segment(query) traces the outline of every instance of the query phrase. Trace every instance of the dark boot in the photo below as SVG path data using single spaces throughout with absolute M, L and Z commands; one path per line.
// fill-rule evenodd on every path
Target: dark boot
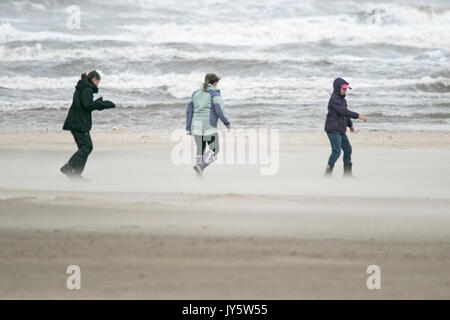
M 324 176 L 331 176 L 334 168 L 334 165 L 332 165 L 328 164 L 326 168 L 326 170 L 324 174 Z
M 344 177 L 348 177 L 353 178 L 354 176 L 352 174 L 352 163 L 344 163 Z
M 67 163 L 62 167 L 61 166 L 60 171 L 65 175 L 70 178 L 73 178 L 75 175 L 75 169 L 68 163 Z

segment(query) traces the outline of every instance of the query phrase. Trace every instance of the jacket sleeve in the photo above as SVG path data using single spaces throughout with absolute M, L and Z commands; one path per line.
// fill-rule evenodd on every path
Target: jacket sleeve
M 94 101 L 93 99 L 93 95 L 91 89 L 87 88 L 85 88 L 81 93 L 81 99 L 80 97 L 82 107 L 88 111 L 101 110 L 115 107 L 115 104 L 110 101 L 103 101 L 102 97 Z
M 102 96 L 94 101 L 98 107 L 97 106 L 97 110 L 102 110 L 106 109 L 115 108 L 115 104 L 112 102 L 107 100 L 103 100 Z
M 347 125 L 349 128 L 353 127 L 353 123 L 351 119 L 349 118 L 347 118 Z
M 349 118 L 352 118 L 357 119 L 359 116 L 359 114 L 355 112 L 349 110 L 344 106 L 340 103 L 338 101 L 334 100 L 331 104 L 331 109 L 335 110 L 337 113 L 343 116 L 345 116 Z
M 215 92 L 212 96 L 212 103 L 215 111 L 217 115 L 227 128 L 230 127 L 230 122 L 227 115 L 225 110 L 225 106 L 221 96 L 220 92 Z
M 186 131 L 190 133 L 191 132 L 191 128 L 193 116 L 193 109 L 194 107 L 192 98 L 187 107 L 186 116 Z

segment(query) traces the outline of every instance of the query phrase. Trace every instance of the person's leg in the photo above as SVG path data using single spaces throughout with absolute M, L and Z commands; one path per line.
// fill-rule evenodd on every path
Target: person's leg
M 210 150 L 212 150 L 216 156 L 218 154 L 220 150 L 219 149 L 219 138 L 217 133 L 214 134 L 207 137 L 207 142 Z
M 342 136 L 338 133 L 328 133 L 327 131 L 327 135 L 329 139 L 332 151 L 328 161 L 327 167 L 325 173 L 325 175 L 331 175 L 335 164 L 340 155 L 341 151 Z
M 203 155 L 206 148 L 206 141 L 204 141 L 204 137 L 201 135 L 195 135 L 194 138 L 196 145 L 196 165 L 200 165 L 203 161 Z
M 77 145 L 78 150 L 74 153 L 66 164 L 60 168 L 60 171 L 67 176 L 70 177 L 74 176 L 75 174 L 74 169 L 75 171 L 74 165 L 76 165 L 77 160 L 78 156 L 79 148 L 77 140 L 77 132 L 73 131 L 71 131 L 71 133 Z
M 329 138 L 332 151 L 330 156 L 328 162 L 329 165 L 334 166 L 334 165 L 340 156 L 341 151 L 342 139 L 342 135 L 338 133 L 327 133 L 328 137 Z
M 346 134 L 343 134 L 342 137 L 342 141 L 341 145 L 343 152 L 343 159 L 344 163 L 348 164 L 351 163 L 351 159 L 352 149 L 350 142 Z
M 219 140 L 217 132 L 216 134 L 209 135 L 204 137 L 204 140 L 207 144 L 208 142 L 209 150 L 205 152 L 203 157 L 203 161 L 200 167 L 201 167 L 202 171 L 209 165 L 217 159 L 216 155 L 219 151 Z
M 349 176 L 353 175 L 352 174 L 352 163 L 351 159 L 352 149 L 350 142 L 346 134 L 343 134 L 342 137 L 342 147 L 341 145 L 344 154 L 343 158 L 344 164 L 344 175 Z
M 93 149 L 93 143 L 89 132 L 86 132 L 84 136 L 82 148 L 84 151 L 84 157 L 79 170 L 77 173 L 81 174 L 84 170 L 88 157 L 91 153 Z
M 70 158 L 68 163 L 74 170 L 74 175 L 81 175 L 84 169 L 87 160 L 89 155 L 93 151 L 93 146 L 91 138 L 89 132 L 82 132 L 72 131 L 72 135 L 73 135 L 78 148 L 78 151 L 74 153 L 74 155 Z

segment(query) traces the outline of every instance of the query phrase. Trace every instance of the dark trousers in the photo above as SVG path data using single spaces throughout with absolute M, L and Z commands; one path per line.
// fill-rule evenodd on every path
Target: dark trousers
M 338 159 L 341 153 L 341 149 L 343 150 L 344 154 L 343 160 L 345 164 L 351 164 L 351 158 L 352 148 L 350 144 L 349 140 L 346 134 L 336 133 L 327 133 L 328 137 L 330 141 L 332 151 L 328 161 L 328 164 L 333 166 Z
M 207 143 L 209 147 L 215 154 L 218 154 L 219 150 L 219 141 L 218 134 L 212 134 L 214 135 L 209 135 L 205 136 L 201 135 L 195 135 L 194 137 L 197 149 L 196 155 L 198 156 L 202 156 L 203 155 L 206 148 Z
M 73 154 L 69 161 L 69 165 L 73 167 L 76 174 L 81 174 L 83 171 L 89 155 L 93 149 L 93 144 L 89 132 L 71 131 L 78 148 L 78 151 Z

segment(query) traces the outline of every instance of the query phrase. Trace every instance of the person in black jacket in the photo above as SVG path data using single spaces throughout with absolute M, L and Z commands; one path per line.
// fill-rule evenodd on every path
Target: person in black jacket
M 342 149 L 344 152 L 344 176 L 352 176 L 352 165 L 351 158 L 352 148 L 346 133 L 347 127 L 349 127 L 351 132 L 355 131 L 352 120 L 350 119 L 361 119 L 364 121 L 368 121 L 365 117 L 347 109 L 346 96 L 347 89 L 352 89 L 347 81 L 341 78 L 336 78 L 333 83 L 333 88 L 334 90 L 330 98 L 328 106 L 328 112 L 325 124 L 325 130 L 331 143 L 332 152 L 329 158 L 325 173 L 326 176 L 331 176 L 335 163 L 338 159 Z
M 115 104 L 110 101 L 103 101 L 103 97 L 93 101 L 93 94 L 98 92 L 98 88 L 101 78 L 100 74 L 94 70 L 87 74 L 82 74 L 80 79 L 75 87 L 76 89 L 73 95 L 73 101 L 62 129 L 71 131 L 77 145 L 78 149 L 64 166 L 59 170 L 69 178 L 80 177 L 83 171 L 89 155 L 93 149 L 92 141 L 90 135 L 90 131 L 92 127 L 92 111 L 97 110 L 101 110 L 115 107 Z

